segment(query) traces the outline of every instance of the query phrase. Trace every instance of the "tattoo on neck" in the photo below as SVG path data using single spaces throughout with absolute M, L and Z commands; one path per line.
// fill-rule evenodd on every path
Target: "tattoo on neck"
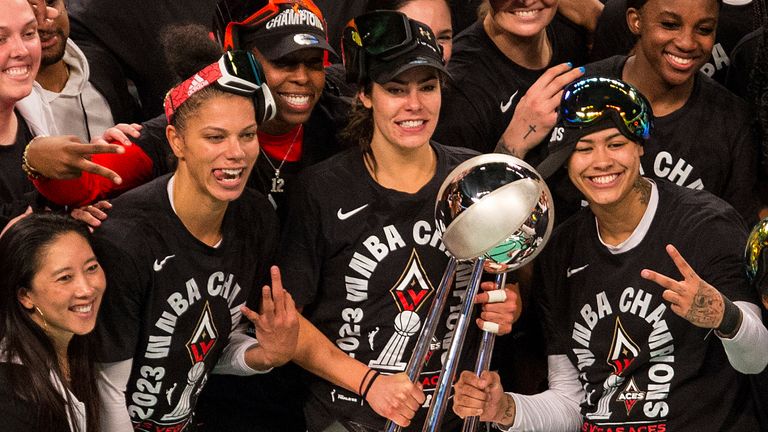
M 525 134 L 524 139 L 527 139 L 530 134 L 534 132 L 536 132 L 536 126 L 534 125 L 529 125 L 529 129 L 527 133 Z
M 718 291 L 704 281 L 700 281 L 698 288 L 686 317 L 690 322 L 700 327 L 707 328 L 713 328 L 718 325 L 724 312 L 724 303 L 722 297 Z
M 638 177 L 638 178 L 633 186 L 633 188 L 637 190 L 640 194 L 640 202 L 643 204 L 647 204 L 650 202 L 651 190 L 652 190 L 650 182 L 642 177 Z

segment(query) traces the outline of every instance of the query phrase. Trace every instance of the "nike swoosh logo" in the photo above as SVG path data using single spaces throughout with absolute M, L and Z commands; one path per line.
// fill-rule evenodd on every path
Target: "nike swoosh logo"
M 337 216 L 339 220 L 345 220 L 356 214 L 366 208 L 369 204 L 366 204 L 362 206 L 348 212 L 344 213 L 341 208 L 338 209 Z
M 574 269 L 572 269 L 569 267 L 566 271 L 566 277 L 569 278 L 575 274 L 585 269 L 590 265 L 588 264 Z
M 167 261 L 172 258 L 176 256 L 174 255 L 169 255 L 160 261 L 156 260 L 155 261 L 153 265 L 153 268 L 155 272 L 157 272 L 161 271 Z
M 502 102 L 501 101 L 500 108 L 502 113 L 506 113 L 509 109 L 511 106 L 513 101 L 517 94 L 518 94 L 519 90 L 517 90 L 509 99 L 506 103 Z

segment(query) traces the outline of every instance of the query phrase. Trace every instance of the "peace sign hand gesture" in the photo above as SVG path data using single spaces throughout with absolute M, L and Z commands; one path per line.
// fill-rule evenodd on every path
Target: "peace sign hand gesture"
M 675 247 L 670 244 L 666 246 L 666 250 L 683 277 L 682 281 L 678 281 L 651 270 L 645 269 L 641 271 L 641 277 L 654 282 L 666 289 L 663 293 L 663 298 L 670 303 L 672 311 L 698 327 L 707 328 L 717 328 L 721 325 L 725 312 L 725 303 L 723 295 L 714 287 L 699 277 Z

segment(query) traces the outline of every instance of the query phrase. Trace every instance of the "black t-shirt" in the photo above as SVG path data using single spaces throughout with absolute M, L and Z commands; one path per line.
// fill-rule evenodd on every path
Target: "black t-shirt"
M 709 61 L 701 69 L 706 75 L 724 85 L 730 63 L 729 55 L 741 38 L 754 29 L 760 23 L 755 21 L 754 6 L 751 2 L 743 5 L 735 5 L 724 3 L 720 10 L 715 43 Z M 604 9 L 598 21 L 594 36 L 594 44 L 589 57 L 596 61 L 616 55 L 627 55 L 634 46 L 637 39 L 628 28 L 626 18 L 627 0 L 611 0 L 606 2 Z
M 4 227 L 10 219 L 23 213 L 29 205 L 34 206 L 39 196 L 33 184 L 21 168 L 23 152 L 27 144 L 32 140 L 33 136 L 24 119 L 18 112 L 14 110 L 18 124 L 15 142 L 8 145 L 0 145 L 0 227 Z
M 650 139 L 644 144 L 644 154 L 641 158 L 643 175 L 653 178 L 662 178 L 687 188 L 707 190 L 729 202 L 749 224 L 757 221 L 758 202 L 756 198 L 757 142 L 753 120 L 745 102 L 700 72 L 695 78 L 693 91 L 684 106 L 672 113 L 655 119 Z M 597 75 L 621 79 L 626 56 L 615 56 L 586 66 L 586 75 Z
M 515 63 L 505 56 L 487 35 L 481 22 L 476 22 L 455 38 L 452 57 L 448 67 L 453 79 L 444 87 L 440 117 L 434 139 L 442 144 L 471 148 L 481 152 L 492 152 L 511 120 L 518 102 L 532 84 L 550 67 L 567 62 L 580 66 L 586 59 L 586 37 L 581 29 L 557 15 L 546 30 L 552 47 L 552 59 L 546 68 L 538 70 L 527 69 Z
M 154 431 L 159 427 L 183 429 L 190 421 L 199 394 L 241 317 L 240 306 L 244 304 L 251 291 L 267 282 L 278 230 L 274 211 L 265 198 L 247 189 L 240 198 L 230 203 L 223 220 L 221 244 L 217 248 L 209 247 L 192 236 L 172 209 L 167 190 L 169 174 L 126 193 L 114 200 L 109 219 L 95 232 L 96 251 L 107 275 L 109 288 L 105 293 L 95 333 L 99 343 L 98 362 L 112 362 L 133 359 L 133 365 L 126 391 L 128 410 L 136 430 Z
M 581 404 L 585 430 L 617 430 L 619 425 L 634 426 L 633 430 L 678 431 L 736 431 L 757 430 L 753 404 L 745 376 L 737 373 L 729 363 L 719 338 L 675 314 L 662 296 L 664 288 L 639 276 L 645 267 L 680 281 L 682 277 L 665 250 L 666 244 L 673 244 L 698 275 L 731 300 L 755 302 L 755 293 L 750 289 L 741 265 L 746 228 L 734 210 L 723 201 L 706 192 L 687 190 L 663 181 L 658 181 L 658 206 L 647 232 L 637 246 L 613 255 L 598 237 L 595 217 L 587 208 L 557 228 L 539 260 L 540 300 L 550 355 L 566 355 L 579 371 L 579 379 L 586 392 L 586 398 Z
M 367 172 L 360 149 L 350 149 L 305 171 L 298 180 L 300 186 L 290 199 L 288 220 L 285 224 L 279 259 L 285 271 L 283 279 L 298 305 L 305 305 L 304 314 L 324 334 L 344 352 L 367 365 L 384 373 L 396 373 L 404 371 L 448 261 L 448 256 L 434 221 L 435 196 L 445 177 L 457 165 L 475 154 L 469 150 L 432 144 L 438 159 L 435 176 L 418 193 L 410 194 L 380 187 Z M 310 431 L 322 430 L 335 420 L 358 423 L 379 431 L 385 423 L 358 395 L 314 377 L 310 385 L 310 397 L 304 409 Z M 420 378 L 429 403 L 442 366 L 441 357 L 446 353 L 461 296 L 466 292 L 470 267 L 464 264 L 459 267 L 454 287 L 432 343 L 429 360 Z M 471 325 L 465 350 L 476 344 L 478 328 Z M 458 420 L 448 407 L 444 431 L 455 427 Z M 420 428 L 427 410 L 426 406 L 416 414 L 412 429 Z M 464 358 L 460 369 L 471 368 L 474 359 Z

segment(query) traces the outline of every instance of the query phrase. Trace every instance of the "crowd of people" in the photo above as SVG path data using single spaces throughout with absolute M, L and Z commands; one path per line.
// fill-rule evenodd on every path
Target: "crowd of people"
M 377 0 L 354 2 L 299 0 L 202 0 L 181 6 L 154 2 L 98 3 L 87 0 L 0 0 L 0 395 L 5 430 L 88 432 L 176 431 L 377 431 L 389 421 L 407 430 L 421 430 L 434 398 L 473 264 L 461 261 L 420 375 L 413 381 L 405 371 L 449 259 L 435 215 L 435 196 L 453 168 L 482 153 L 500 152 L 525 160 L 545 178 L 554 198 L 556 229 L 536 261 L 509 275 L 505 287 L 484 278 L 474 302 L 480 306 L 463 347 L 447 413 L 438 430 L 459 431 L 468 416 L 503 431 L 768 431 L 768 303 L 768 41 L 768 8 L 763 0 Z M 472 372 L 481 331 L 498 333 L 491 372 Z

